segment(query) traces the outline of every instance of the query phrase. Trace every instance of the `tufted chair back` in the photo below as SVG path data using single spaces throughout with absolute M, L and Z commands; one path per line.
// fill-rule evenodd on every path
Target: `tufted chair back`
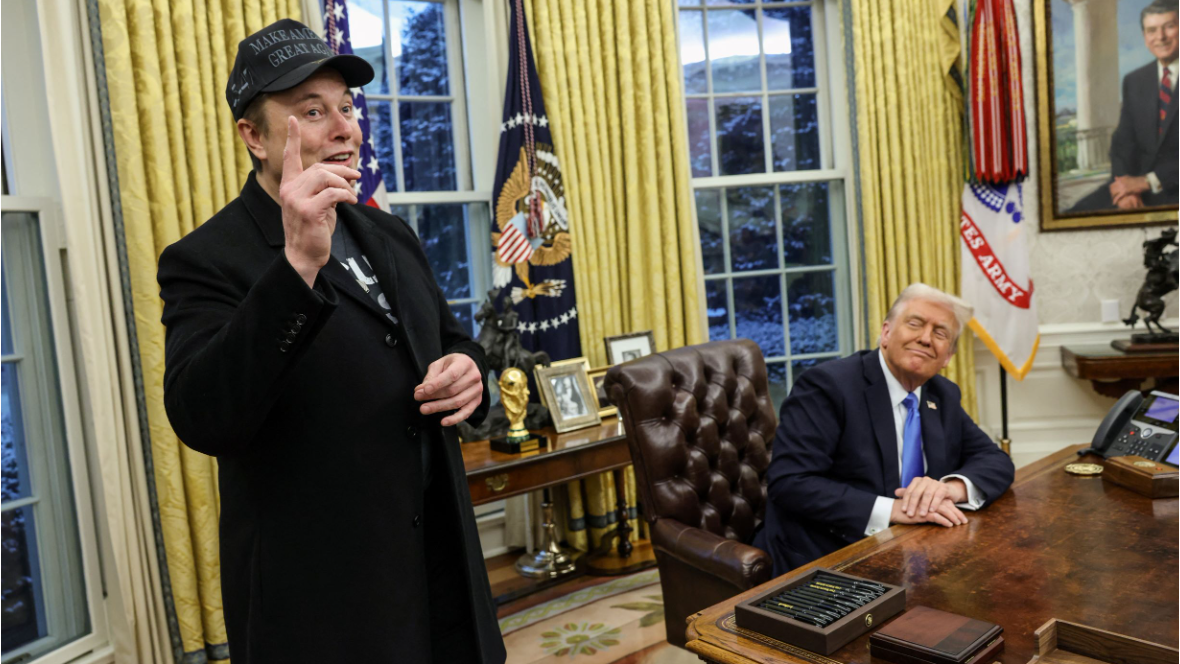
M 619 410 L 629 442 L 645 517 L 653 524 L 652 537 L 664 589 L 668 641 L 683 646 L 685 617 L 769 579 L 771 567 L 769 555 L 749 545 L 765 514 L 767 495 L 765 478 L 777 422 L 761 351 L 754 342 L 738 339 L 682 348 L 649 356 L 611 368 L 605 379 L 605 389 Z

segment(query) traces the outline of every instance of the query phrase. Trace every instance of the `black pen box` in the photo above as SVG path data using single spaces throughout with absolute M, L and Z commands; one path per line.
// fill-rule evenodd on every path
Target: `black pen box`
M 825 655 L 829 655 L 905 609 L 906 599 L 904 587 L 890 585 L 822 568 L 812 568 L 749 600 L 735 605 L 735 618 L 738 626 L 798 647 Z M 830 623 L 820 626 L 760 607 L 764 602 L 796 588 L 811 586 L 818 581 L 822 582 L 822 575 L 845 579 L 844 583 L 865 582 L 884 587 L 883 593 L 860 606 L 847 609 L 847 613 Z

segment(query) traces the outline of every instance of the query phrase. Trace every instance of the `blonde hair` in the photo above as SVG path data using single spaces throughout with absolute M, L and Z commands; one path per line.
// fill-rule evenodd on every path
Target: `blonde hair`
M 957 348 L 957 342 L 962 330 L 973 317 L 973 307 L 963 299 L 921 282 L 916 282 L 906 287 L 892 304 L 885 318 L 886 322 L 893 323 L 895 318 L 904 308 L 907 303 L 913 300 L 922 300 L 931 302 L 949 309 L 953 314 L 957 324 L 953 346 Z

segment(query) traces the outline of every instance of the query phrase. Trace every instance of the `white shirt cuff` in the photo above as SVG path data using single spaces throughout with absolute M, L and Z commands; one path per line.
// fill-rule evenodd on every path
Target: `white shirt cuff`
M 865 531 L 865 536 L 871 536 L 889 527 L 889 523 L 893 505 L 896 499 L 881 496 L 877 496 Z
M 1159 193 L 1163 191 L 1162 185 L 1157 175 L 1153 172 L 1148 172 L 1145 176 L 1149 184 L 1152 193 Z
M 955 504 L 959 509 L 974 510 L 978 510 L 983 506 L 984 500 L 984 496 L 980 490 L 967 478 L 961 475 L 955 474 L 944 476 L 940 481 L 945 482 L 950 479 L 961 479 L 965 485 L 967 490 L 968 498 L 966 502 Z

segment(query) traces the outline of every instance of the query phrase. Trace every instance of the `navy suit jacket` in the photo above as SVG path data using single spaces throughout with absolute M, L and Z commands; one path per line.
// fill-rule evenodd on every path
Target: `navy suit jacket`
M 863 538 L 877 496 L 893 497 L 900 484 L 897 437 L 888 388 L 876 349 L 819 365 L 801 374 L 783 405 L 767 474 L 768 504 L 763 526 L 754 543 L 772 555 L 775 575 L 782 574 Z M 983 494 L 987 505 L 1007 490 L 1014 477 L 1014 466 L 1009 458 L 971 419 L 961 408 L 959 387 L 938 374 L 924 384 L 919 405 L 928 476 L 938 478 L 957 473 L 969 479 Z
M 1122 102 L 1119 123 L 1112 137 L 1110 153 L 1112 176 L 1139 176 L 1155 171 L 1164 190 L 1158 194 L 1148 193 L 1143 196 L 1144 205 L 1176 204 L 1177 200 L 1178 182 L 1178 140 L 1176 120 L 1177 110 L 1177 95 L 1173 94 L 1162 123 L 1159 117 L 1160 82 L 1157 65 L 1154 61 L 1129 73 L 1124 79 L 1122 89 Z

